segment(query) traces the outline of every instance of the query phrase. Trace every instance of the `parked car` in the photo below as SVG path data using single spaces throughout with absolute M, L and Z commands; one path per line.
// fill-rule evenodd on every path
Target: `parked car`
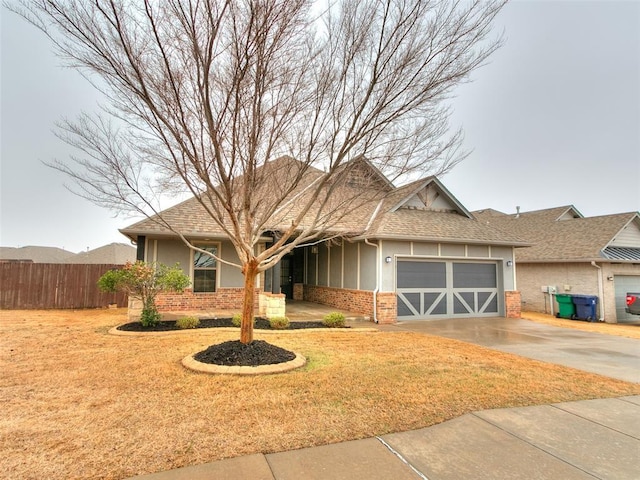
M 626 293 L 626 305 L 625 312 L 633 314 L 640 315 L 640 293 Z

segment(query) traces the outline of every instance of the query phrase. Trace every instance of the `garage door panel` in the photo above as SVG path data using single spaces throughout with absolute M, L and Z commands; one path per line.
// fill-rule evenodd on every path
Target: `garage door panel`
M 417 292 L 406 292 L 402 293 L 398 293 L 397 310 L 397 316 L 413 316 L 421 314 L 420 302 L 420 298 L 421 294 Z
M 442 292 L 440 293 L 424 293 L 424 309 L 422 313 L 426 315 L 445 315 L 447 311 L 447 299 L 446 292 Z
M 453 317 L 486 316 L 499 314 L 498 276 L 497 262 L 472 262 L 417 260 L 399 260 L 397 264 L 396 288 L 397 296 L 397 318 L 410 319 L 421 319 Z
M 482 313 L 487 313 L 498 314 L 498 299 L 497 292 L 478 292 L 478 300 L 480 307 L 479 311 Z

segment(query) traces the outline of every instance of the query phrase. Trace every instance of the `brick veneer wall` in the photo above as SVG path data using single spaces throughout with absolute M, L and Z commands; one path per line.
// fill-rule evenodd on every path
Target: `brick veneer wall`
M 368 291 L 309 285 L 305 284 L 303 290 L 304 296 L 304 300 L 316 303 L 332 306 L 339 309 L 360 313 L 369 317 L 372 321 L 374 316 L 373 307 L 373 291 Z M 395 323 L 397 320 L 397 305 L 396 294 L 392 292 L 378 292 L 376 296 L 377 310 L 377 318 L 379 323 Z
M 397 320 L 397 295 L 393 292 L 378 292 L 376 301 L 377 305 L 377 319 L 379 324 L 386 324 L 395 323 Z
M 335 307 L 339 309 L 355 312 L 373 318 L 373 291 L 368 291 L 336 288 L 332 287 L 315 286 L 305 284 L 303 288 L 303 299 L 307 301 Z
M 217 291 L 212 293 L 195 293 L 190 289 L 185 290 L 183 294 L 161 294 L 155 299 L 159 312 L 190 310 L 213 310 L 217 309 L 224 310 L 240 310 L 242 306 L 244 292 L 244 288 L 221 288 Z M 258 310 L 260 289 L 256 289 L 254 301 L 256 309 Z
M 521 295 L 519 291 L 505 291 L 505 302 L 506 318 L 521 318 Z

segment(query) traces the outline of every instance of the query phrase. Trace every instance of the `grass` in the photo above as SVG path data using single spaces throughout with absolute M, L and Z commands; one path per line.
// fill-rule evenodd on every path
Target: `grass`
M 551 315 L 535 312 L 522 312 L 522 318 L 537 322 L 555 326 L 605 334 L 640 339 L 640 324 L 617 324 L 601 322 L 590 322 L 558 318 Z
M 238 338 L 236 332 L 192 331 L 157 337 L 126 337 L 107 335 L 108 327 L 126 322 L 125 310 L 98 310 L 90 311 L 0 311 L 0 370 L 0 398 L 4 407 L 0 419 L 0 477 L 27 479 L 120 478 L 259 452 L 268 453 L 425 427 L 475 410 L 640 394 L 640 386 L 494 351 L 456 341 L 413 333 L 309 332 L 256 334 L 256 338 L 302 353 L 310 360 L 306 367 L 286 374 L 254 377 L 218 376 L 194 373 L 181 367 L 181 359 L 214 343 Z

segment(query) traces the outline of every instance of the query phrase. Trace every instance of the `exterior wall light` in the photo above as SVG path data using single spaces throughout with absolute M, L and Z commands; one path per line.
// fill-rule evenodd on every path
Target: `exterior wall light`
M 392 262 L 392 258 L 391 256 L 387 256 L 385 259 L 386 264 L 387 263 L 391 263 Z
M 513 265 L 513 261 L 509 260 L 506 263 L 507 267 L 512 267 Z

